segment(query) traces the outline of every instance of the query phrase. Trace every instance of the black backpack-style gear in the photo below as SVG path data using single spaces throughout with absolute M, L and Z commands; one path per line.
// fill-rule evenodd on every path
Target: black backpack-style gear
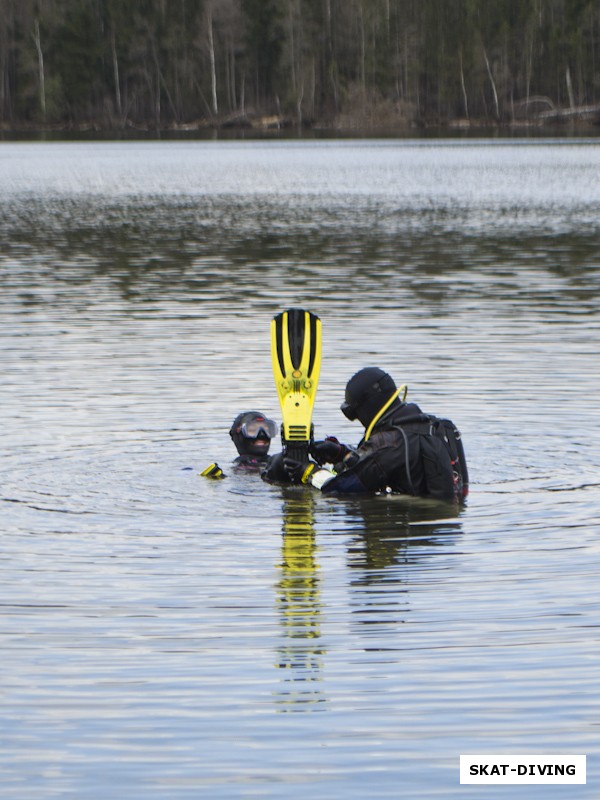
M 436 499 L 447 500 L 453 497 L 463 499 L 468 494 L 468 472 L 460 432 L 450 420 L 438 418 L 432 415 L 421 414 L 417 417 L 405 419 L 393 426 L 404 438 L 406 455 L 404 467 L 405 477 L 408 482 L 411 494 L 428 496 Z M 419 470 L 410 466 L 419 463 Z

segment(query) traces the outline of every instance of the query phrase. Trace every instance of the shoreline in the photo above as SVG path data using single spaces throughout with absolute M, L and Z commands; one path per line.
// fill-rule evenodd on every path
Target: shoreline
M 301 126 L 286 118 L 270 116 L 234 121 L 223 120 L 218 122 L 201 120 L 189 123 L 167 125 L 159 127 L 129 123 L 125 125 L 106 125 L 94 121 L 74 124 L 48 124 L 30 123 L 14 124 L 0 123 L 0 141 L 16 141 L 37 140 L 46 141 L 69 140 L 139 140 L 182 139 L 197 140 L 308 139 L 371 139 L 378 138 L 393 139 L 494 138 L 501 139 L 526 138 L 600 138 L 600 119 L 563 118 L 547 120 L 519 120 L 507 123 L 498 123 L 482 120 L 477 121 L 457 119 L 442 123 L 382 125 L 369 124 L 358 118 L 351 120 L 345 119 L 343 124 L 333 121 L 321 121 Z

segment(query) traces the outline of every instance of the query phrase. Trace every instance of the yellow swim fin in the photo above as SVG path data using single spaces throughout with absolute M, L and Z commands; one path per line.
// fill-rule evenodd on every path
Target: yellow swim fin
M 271 323 L 271 351 L 273 372 L 282 412 L 282 441 L 284 448 L 307 451 L 313 436 L 312 413 L 320 374 L 321 356 L 321 321 L 314 313 L 300 309 L 289 309 L 275 316 Z

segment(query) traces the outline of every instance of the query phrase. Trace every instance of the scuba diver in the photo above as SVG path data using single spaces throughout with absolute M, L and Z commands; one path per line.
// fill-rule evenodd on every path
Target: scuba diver
M 241 412 L 233 422 L 229 432 L 239 454 L 233 463 L 235 471 L 242 470 L 253 472 L 259 472 L 269 464 L 270 460 L 269 451 L 271 440 L 277 433 L 277 424 L 260 412 L 255 411 Z M 227 477 L 217 462 L 213 462 L 198 474 L 203 477 L 214 479 L 221 479 Z
M 340 443 L 334 436 L 312 443 L 310 449 L 312 459 L 301 461 L 287 457 L 285 452 L 272 457 L 263 475 L 266 480 L 273 481 L 310 484 L 326 493 L 379 493 L 390 492 L 445 501 L 462 501 L 468 493 L 468 472 L 460 434 L 452 422 L 423 413 L 416 403 L 405 403 L 406 387 L 397 388 L 391 376 L 378 367 L 367 367 L 356 373 L 348 382 L 341 410 L 349 420 L 358 420 L 365 428 L 365 434 L 356 448 Z M 322 467 L 326 464 L 333 464 L 333 471 Z
M 233 422 L 229 432 L 239 455 L 234 461 L 234 465 L 251 469 L 258 469 L 267 465 L 269 461 L 268 453 L 272 439 L 277 433 L 278 429 L 276 423 L 261 413 L 256 411 L 241 412 Z

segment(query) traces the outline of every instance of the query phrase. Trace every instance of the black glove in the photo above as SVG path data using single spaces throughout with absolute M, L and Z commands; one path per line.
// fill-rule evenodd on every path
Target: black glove
M 327 437 L 325 440 L 313 442 L 310 449 L 311 454 L 317 463 L 321 465 L 328 463 L 334 464 L 340 462 L 349 450 L 334 437 Z
M 300 484 L 304 475 L 310 466 L 316 466 L 307 460 L 303 461 L 288 457 L 284 457 L 283 462 L 285 471 L 291 484 Z
M 269 459 L 266 469 L 261 473 L 261 477 L 267 482 L 282 483 L 286 483 L 289 479 L 286 472 L 284 464 L 284 453 L 277 453 Z

